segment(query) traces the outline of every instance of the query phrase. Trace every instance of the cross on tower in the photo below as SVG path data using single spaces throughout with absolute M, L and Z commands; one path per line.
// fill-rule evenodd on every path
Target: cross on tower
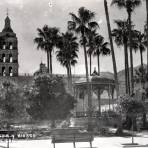
M 9 9 L 7 7 L 7 11 L 6 15 L 9 16 Z

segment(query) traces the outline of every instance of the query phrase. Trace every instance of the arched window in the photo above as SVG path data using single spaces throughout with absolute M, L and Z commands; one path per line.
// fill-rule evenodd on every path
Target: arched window
M 2 62 L 6 63 L 4 62 L 6 62 L 6 58 L 5 54 L 2 54 Z
M 4 49 L 6 49 L 6 45 L 4 43 L 3 48 Z
M 10 43 L 9 48 L 11 51 L 13 48 L 12 43 Z
M 12 67 L 9 67 L 9 76 L 13 76 L 12 69 Z
M 9 57 L 9 62 L 12 63 L 13 61 L 12 54 L 10 54 Z
M 2 67 L 2 76 L 6 76 L 6 68 L 4 67 Z

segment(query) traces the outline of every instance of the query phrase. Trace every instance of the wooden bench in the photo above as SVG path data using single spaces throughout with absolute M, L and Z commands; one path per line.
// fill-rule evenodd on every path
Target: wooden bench
M 90 144 L 90 148 L 92 148 L 92 144 L 93 138 L 92 134 L 81 130 L 77 128 L 64 128 L 60 129 L 54 129 L 52 132 L 52 137 L 51 135 L 53 145 L 54 147 L 55 148 L 55 143 L 73 143 L 74 148 L 76 148 L 76 142 L 89 142 Z

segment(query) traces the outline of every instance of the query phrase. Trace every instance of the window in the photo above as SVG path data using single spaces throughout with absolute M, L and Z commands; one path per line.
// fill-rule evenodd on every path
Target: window
M 12 63 L 13 61 L 12 54 L 10 54 L 9 57 L 9 62 Z
M 2 67 L 2 76 L 6 76 L 6 71 L 5 67 Z
M 5 63 L 6 61 L 6 59 L 5 54 L 2 54 L 2 62 Z
M 12 69 L 12 67 L 9 67 L 9 76 L 13 76 Z

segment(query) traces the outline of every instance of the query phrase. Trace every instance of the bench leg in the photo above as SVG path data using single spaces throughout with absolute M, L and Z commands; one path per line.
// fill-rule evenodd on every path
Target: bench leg
M 92 148 L 92 141 L 90 141 L 90 148 Z
M 76 148 L 76 145 L 74 140 L 73 144 L 74 148 Z
M 53 143 L 53 147 L 55 148 L 55 143 Z

